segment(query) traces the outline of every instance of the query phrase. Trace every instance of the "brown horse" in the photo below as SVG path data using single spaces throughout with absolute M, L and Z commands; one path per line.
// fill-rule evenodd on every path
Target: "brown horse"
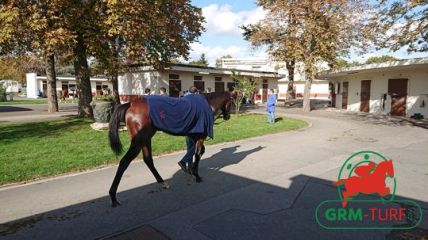
M 120 122 L 125 122 L 131 139 L 131 144 L 128 150 L 121 160 L 109 192 L 113 207 L 120 205 L 116 197 L 117 190 L 123 174 L 133 159 L 142 151 L 144 161 L 156 179 L 158 183 L 162 184 L 162 187 L 167 189 L 170 188 L 159 174 L 154 165 L 152 155 L 151 139 L 158 129 L 152 123 L 149 112 L 149 106 L 148 102 L 143 96 L 124 104 L 118 105 L 115 109 L 111 117 L 109 124 L 109 137 L 111 149 L 117 154 L 123 153 L 122 145 L 118 134 L 118 130 L 120 126 Z M 230 119 L 230 109 L 232 100 L 235 96 L 235 92 L 222 92 L 220 93 L 209 93 L 203 95 L 214 113 L 215 115 L 220 109 L 224 120 Z M 191 170 L 192 175 L 196 177 L 196 182 L 201 182 L 202 180 L 198 173 L 198 168 L 199 162 L 204 151 L 204 141 L 208 134 L 179 134 L 183 136 L 189 136 L 195 141 L 195 162 Z

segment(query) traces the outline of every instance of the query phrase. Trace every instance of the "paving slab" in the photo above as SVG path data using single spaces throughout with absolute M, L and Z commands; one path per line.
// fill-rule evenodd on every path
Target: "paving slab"
M 425 216 L 427 207 L 428 157 L 428 130 L 408 125 L 385 125 L 351 119 L 339 112 L 317 111 L 306 113 L 294 110 L 278 110 L 278 114 L 303 119 L 312 124 L 308 128 L 296 131 L 275 134 L 207 147 L 200 169 L 204 182 L 199 184 L 179 169 L 177 162 L 185 152 L 181 152 L 155 158 L 155 164 L 160 173 L 173 187 L 169 190 L 164 190 L 154 182 L 154 178 L 141 160 L 133 162 L 125 174 L 119 189 L 118 197 L 123 205 L 111 209 L 107 193 L 116 170 L 116 166 L 44 180 L 27 184 L 0 188 L 0 236 L 4 239 L 150 239 L 150 236 L 171 239 L 372 239 L 384 239 L 388 236 L 393 237 L 405 233 L 386 231 L 328 231 L 317 225 L 314 219 L 315 209 L 320 202 L 338 198 L 338 192 L 332 184 L 345 160 L 353 153 L 364 150 L 373 150 L 393 159 L 398 184 L 397 197 L 415 200 L 423 206 Z M 428 224 L 426 217 L 414 234 L 423 234 Z

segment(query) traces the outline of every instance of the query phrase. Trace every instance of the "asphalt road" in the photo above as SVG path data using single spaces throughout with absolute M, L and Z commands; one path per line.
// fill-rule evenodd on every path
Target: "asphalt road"
M 77 115 L 77 104 L 59 104 L 59 112 L 55 113 L 48 113 L 47 111 L 48 107 L 47 104 L 21 104 L 19 105 L 9 105 L 11 106 L 0 105 L 0 123 L 8 123 L 29 122 L 50 120 L 61 119 L 68 117 Z
M 123 204 L 116 208 L 111 208 L 107 193 L 116 170 L 116 166 L 44 180 L 27 184 L 0 188 L 0 236 L 4 239 L 194 239 L 379 239 L 392 238 L 402 233 L 389 230 L 378 230 L 342 231 L 324 229 L 317 224 L 314 217 L 316 207 L 325 200 L 339 199 L 338 192 L 331 182 L 337 179 L 341 166 L 350 155 L 358 151 L 373 150 L 394 160 L 395 176 L 397 180 L 397 198 L 417 201 L 424 208 L 424 218 L 418 229 L 410 234 L 427 234 L 428 183 L 428 130 L 412 126 L 374 122 L 367 118 L 335 112 L 317 111 L 307 114 L 294 109 L 282 112 L 288 116 L 304 119 L 312 125 L 301 130 L 258 137 L 246 140 L 213 146 L 208 146 L 201 162 L 200 173 L 204 179 L 203 183 L 197 184 L 179 169 L 177 162 L 184 153 L 176 153 L 155 158 L 155 164 L 160 173 L 173 187 L 169 190 L 161 189 L 142 161 L 134 161 L 126 172 L 119 188 L 118 198 Z

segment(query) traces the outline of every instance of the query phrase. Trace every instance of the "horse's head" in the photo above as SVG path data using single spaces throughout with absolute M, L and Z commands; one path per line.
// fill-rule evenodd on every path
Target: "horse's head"
M 236 99 L 236 92 L 232 91 L 233 92 L 225 92 L 226 96 L 223 104 L 221 108 L 222 113 L 224 121 L 225 120 L 229 120 L 230 118 L 230 112 L 232 104 L 234 99 Z
M 209 104 L 215 113 L 221 110 L 221 116 L 222 114 L 224 120 L 229 120 L 230 118 L 230 112 L 233 101 L 236 97 L 236 93 L 235 92 L 231 92 L 225 91 L 227 92 L 215 93 L 211 93 L 205 94 L 206 97 Z

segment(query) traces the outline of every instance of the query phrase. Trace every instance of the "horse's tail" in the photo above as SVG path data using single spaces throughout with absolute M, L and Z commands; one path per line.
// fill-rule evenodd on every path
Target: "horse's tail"
M 121 143 L 118 132 L 119 130 L 121 120 L 122 121 L 124 121 L 126 111 L 130 106 L 130 102 L 116 106 L 114 111 L 112 115 L 111 116 L 109 123 L 109 138 L 110 146 L 113 151 L 116 155 L 120 155 L 123 151 L 122 143 Z

